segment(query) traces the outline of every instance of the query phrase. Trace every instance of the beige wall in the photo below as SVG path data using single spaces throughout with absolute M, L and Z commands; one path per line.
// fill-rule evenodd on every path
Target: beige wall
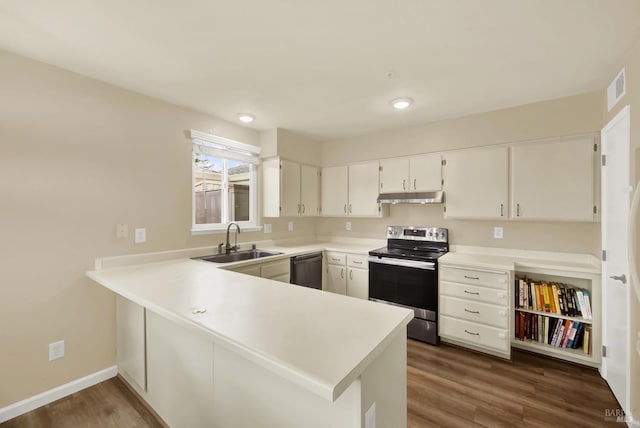
M 322 157 L 324 166 L 381 158 L 441 151 L 478 146 L 600 131 L 602 123 L 602 92 L 587 94 L 437 122 L 418 127 L 378 133 L 351 139 L 324 143 Z M 390 216 L 383 219 L 352 219 L 352 232 L 345 231 L 345 219 L 319 219 L 316 230 L 319 235 L 345 235 L 357 237 L 383 237 L 386 225 L 428 225 L 450 228 L 450 243 L 458 245 L 476 245 L 494 247 L 573 252 L 596 254 L 600 251 L 600 223 L 556 222 L 475 221 L 444 220 L 442 205 L 421 206 L 415 205 L 397 205 L 390 207 Z M 503 226 L 505 239 L 493 239 L 493 226 Z
M 626 94 L 611 111 L 607 113 L 606 98 L 603 103 L 604 123 L 608 123 L 625 105 L 630 105 L 631 116 L 630 137 L 630 158 L 631 185 L 637 183 L 640 179 L 640 40 L 629 50 L 619 68 L 625 67 L 626 81 Z M 631 369 L 631 412 L 636 420 L 640 420 L 640 358 L 635 350 L 640 330 L 640 302 L 635 298 L 633 290 L 631 290 L 630 331 Z M 611 75 L 612 81 L 616 75 Z M 640 221 L 637 217 L 634 221 Z M 638 229 L 640 236 L 640 227 Z
M 285 159 L 306 164 L 315 165 L 319 165 L 321 157 L 321 144 L 302 135 L 293 131 L 280 128 L 260 132 L 259 139 L 262 150 L 261 157 L 266 158 L 274 156 L 280 156 Z
M 0 408 L 49 389 L 115 364 L 114 297 L 85 277 L 83 272 L 92 269 L 95 257 L 218 244 L 224 235 L 191 236 L 190 158 L 191 144 L 184 132 L 192 128 L 257 145 L 259 138 L 255 131 L 4 52 L 0 51 L 0 235 L 0 273 Z M 314 233 L 314 219 L 296 219 L 295 232 L 288 233 L 285 219 L 272 219 L 273 234 L 241 233 L 240 240 L 246 241 L 302 236 Z M 66 356 L 58 361 L 48 362 L 48 343 L 62 339 L 66 340 Z M 147 227 L 147 244 L 133 244 L 134 227 Z M 130 239 L 118 240 L 115 236 L 116 223 L 129 224 Z

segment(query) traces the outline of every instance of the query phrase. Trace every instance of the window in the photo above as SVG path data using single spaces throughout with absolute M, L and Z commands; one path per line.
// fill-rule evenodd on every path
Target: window
M 191 130 L 191 136 L 193 145 L 192 168 L 192 196 L 193 200 L 192 233 L 204 233 L 225 230 L 229 222 L 236 222 L 244 229 L 257 229 L 256 218 L 256 168 L 259 162 L 260 148 L 204 133 Z

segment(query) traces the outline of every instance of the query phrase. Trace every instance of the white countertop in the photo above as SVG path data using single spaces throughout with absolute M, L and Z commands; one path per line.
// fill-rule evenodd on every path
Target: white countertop
M 121 260 L 95 263 L 103 269 L 87 272 L 88 276 L 105 287 L 124 297 L 184 326 L 199 329 L 210 337 L 215 343 L 233 350 L 248 359 L 333 402 L 384 349 L 395 334 L 405 329 L 406 325 L 413 317 L 413 312 L 405 309 L 237 273 L 221 269 L 233 264 L 218 265 L 182 257 L 173 259 L 132 265 Z M 301 245 L 274 245 L 259 248 L 283 251 L 283 255 L 260 259 L 261 262 L 323 249 L 364 254 L 372 248 L 369 243 L 312 243 Z M 206 313 L 194 315 L 192 311 L 197 308 L 206 308 Z M 133 259 L 139 261 L 154 260 L 142 255 Z M 171 256 L 167 253 L 162 253 L 161 259 Z

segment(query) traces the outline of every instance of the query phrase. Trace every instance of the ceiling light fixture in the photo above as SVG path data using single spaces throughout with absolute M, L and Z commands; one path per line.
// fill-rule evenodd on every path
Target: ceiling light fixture
M 391 101 L 391 105 L 396 109 L 401 110 L 408 108 L 413 102 L 413 99 L 406 97 L 404 98 L 398 98 Z
M 255 120 L 255 116 L 251 114 L 245 113 L 240 113 L 237 115 L 239 120 L 244 123 L 250 123 L 254 121 Z

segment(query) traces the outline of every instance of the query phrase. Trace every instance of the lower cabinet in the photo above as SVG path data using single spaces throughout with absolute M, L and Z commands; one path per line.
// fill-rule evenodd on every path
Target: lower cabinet
M 134 383 L 139 388 L 143 390 L 147 390 L 147 376 L 146 357 L 145 334 L 146 312 L 145 308 L 118 295 L 116 298 L 116 306 L 117 360 L 120 374 L 130 383 Z
M 286 258 L 270 262 L 256 263 L 246 266 L 242 265 L 230 268 L 229 270 L 239 273 L 265 278 L 287 283 L 290 282 L 290 258 Z
M 365 255 L 356 255 L 331 252 L 327 252 L 327 270 L 326 291 L 346 295 L 363 299 L 368 299 L 368 288 L 369 284 L 368 267 L 368 257 Z
M 440 264 L 439 269 L 439 334 L 442 339 L 450 342 L 505 358 L 510 358 L 510 300 L 509 295 L 510 271 L 479 269 L 466 266 L 451 266 Z

